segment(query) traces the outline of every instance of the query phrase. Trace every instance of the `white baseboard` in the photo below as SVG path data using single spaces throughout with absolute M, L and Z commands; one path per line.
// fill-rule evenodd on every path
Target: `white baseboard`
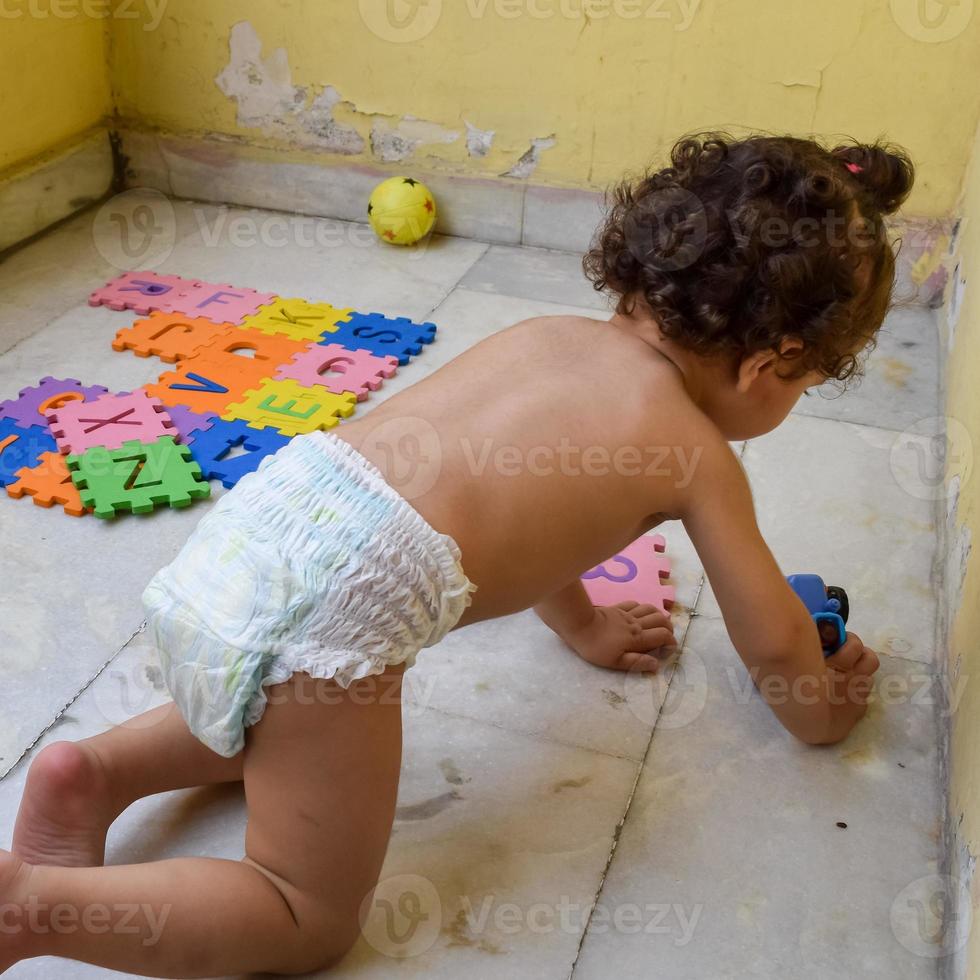
M 111 189 L 113 178 L 113 158 L 107 130 L 100 130 L 87 136 L 69 148 L 42 159 L 0 181 L 0 252 L 42 231 L 48 227 L 99 200 Z

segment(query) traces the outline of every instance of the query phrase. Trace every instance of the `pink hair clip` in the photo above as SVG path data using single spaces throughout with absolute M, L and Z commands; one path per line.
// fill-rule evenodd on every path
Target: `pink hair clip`
M 848 162 L 844 164 L 848 170 L 853 174 L 859 174 L 863 172 L 864 167 L 852 162 Z

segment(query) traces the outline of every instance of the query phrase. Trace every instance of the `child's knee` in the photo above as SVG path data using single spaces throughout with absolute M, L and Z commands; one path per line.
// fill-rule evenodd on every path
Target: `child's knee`
M 294 902 L 293 908 L 297 931 L 297 968 L 295 972 L 299 974 L 328 969 L 338 964 L 355 944 L 360 934 L 359 909 L 355 908 L 346 909 L 337 907 L 335 903 L 319 901 L 311 897 Z

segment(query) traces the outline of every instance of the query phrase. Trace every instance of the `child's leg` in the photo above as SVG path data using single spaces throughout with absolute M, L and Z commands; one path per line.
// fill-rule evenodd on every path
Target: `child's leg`
M 244 772 L 249 818 L 244 862 L 188 858 L 139 866 L 100 868 L 17 867 L 14 857 L 0 854 L 0 907 L 4 908 L 4 928 L 0 933 L 0 969 L 20 957 L 50 955 L 79 959 L 112 969 L 168 978 L 210 976 L 254 972 L 300 973 L 325 966 L 342 956 L 359 934 L 358 908 L 380 873 L 394 814 L 401 754 L 400 669 L 352 685 L 349 691 L 299 675 L 275 690 L 276 700 L 250 734 L 245 753 Z M 107 908 L 112 922 L 108 929 L 70 928 L 70 913 L 79 920 Z M 62 907 L 60 928 L 47 928 L 43 913 L 40 927 L 29 928 L 31 909 Z M 10 935 L 15 919 L 28 924 L 27 932 Z
M 31 764 L 14 832 L 12 851 L 30 864 L 89 867 L 103 864 L 106 832 L 117 816 L 137 799 L 175 789 L 242 780 L 242 754 L 228 760 L 211 751 L 191 734 L 175 705 L 167 703 L 99 736 L 76 742 L 57 742 L 45 748 Z

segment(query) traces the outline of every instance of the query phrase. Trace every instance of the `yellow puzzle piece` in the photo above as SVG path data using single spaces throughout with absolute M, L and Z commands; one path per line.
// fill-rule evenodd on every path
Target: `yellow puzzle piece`
M 261 307 L 255 314 L 244 317 L 241 327 L 258 330 L 268 334 L 280 334 L 296 340 L 318 341 L 326 334 L 336 331 L 338 324 L 347 320 L 353 311 L 348 308 L 336 308 L 328 303 L 313 303 L 300 298 L 287 298 L 277 297 L 273 302 Z
M 336 426 L 342 418 L 350 417 L 356 408 L 356 396 L 351 393 L 336 394 L 321 386 L 305 387 L 292 380 L 267 380 L 255 389 L 247 392 L 241 401 L 228 405 L 221 417 L 226 421 L 245 420 L 251 428 L 275 428 L 282 434 L 289 437 Z

